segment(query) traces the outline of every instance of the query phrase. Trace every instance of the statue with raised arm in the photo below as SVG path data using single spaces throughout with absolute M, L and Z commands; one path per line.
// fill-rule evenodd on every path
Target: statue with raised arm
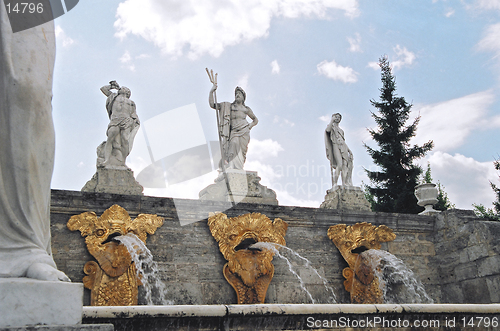
M 126 157 L 129 155 L 132 148 L 134 138 L 139 128 L 140 122 L 136 112 L 136 106 L 134 102 L 130 100 L 131 92 L 127 87 L 120 87 L 116 81 L 111 81 L 109 85 L 101 87 L 101 91 L 107 96 L 106 107 L 110 121 L 107 131 L 107 139 L 104 145 L 103 161 L 98 161 L 98 167 L 111 168 L 126 168 L 125 163 Z M 116 90 L 116 93 L 110 90 Z
M 352 181 L 353 159 L 353 154 L 346 144 L 344 136 L 344 131 L 338 126 L 342 118 L 340 113 L 333 114 L 330 122 L 325 131 L 325 142 L 327 158 L 329 158 L 332 177 L 332 187 L 336 186 L 340 175 L 341 175 L 342 183 L 343 186 L 353 186 Z
M 246 159 L 246 155 L 250 138 L 250 131 L 258 122 L 257 118 L 249 107 L 245 105 L 246 93 L 241 87 L 236 87 L 235 92 L 235 100 L 232 102 L 225 102 L 217 103 L 215 97 L 215 92 L 217 88 L 217 84 L 215 80 L 209 94 L 209 104 L 211 108 L 216 109 L 218 117 L 218 127 L 222 158 L 219 166 L 221 170 L 230 169 L 242 170 Z M 253 121 L 248 124 L 247 115 Z
M 209 94 L 209 106 L 216 110 L 217 121 L 221 158 L 219 162 L 219 176 L 215 179 L 215 183 L 208 186 L 199 192 L 200 200 L 206 200 L 229 201 L 233 204 L 241 202 L 268 204 L 277 205 L 276 192 L 259 183 L 261 179 L 255 171 L 247 171 L 243 169 L 250 139 L 250 131 L 258 122 L 257 118 L 249 107 L 245 105 L 246 93 L 240 86 L 235 88 L 235 100 L 231 102 L 224 102 L 218 103 L 216 94 L 217 84 L 217 74 L 206 68 L 212 87 Z M 251 119 L 250 124 L 247 120 L 247 116 Z

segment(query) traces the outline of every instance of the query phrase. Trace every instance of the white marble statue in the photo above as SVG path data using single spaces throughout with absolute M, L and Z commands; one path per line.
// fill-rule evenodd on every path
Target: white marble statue
M 257 118 L 249 107 L 245 105 L 246 94 L 241 87 L 236 87 L 235 92 L 235 100 L 232 102 L 226 102 L 216 103 L 215 98 L 215 92 L 217 88 L 217 84 L 215 80 L 209 94 L 209 106 L 218 112 L 219 139 L 220 137 L 222 159 L 219 165 L 220 168 L 242 170 L 246 159 L 246 155 L 250 138 L 250 131 L 258 122 Z M 247 123 L 246 116 L 253 120 L 251 123 Z
M 126 157 L 130 154 L 135 136 L 140 126 L 140 122 L 136 112 L 136 106 L 134 102 L 130 100 L 131 92 L 127 87 L 120 87 L 115 81 L 111 81 L 109 85 L 101 87 L 101 91 L 107 96 L 106 107 L 110 121 L 107 131 L 107 139 L 104 145 L 104 159 L 102 163 L 98 158 L 98 167 L 112 168 L 117 169 L 127 169 L 125 163 Z M 112 92 L 113 88 L 117 93 Z
M 53 168 L 55 144 L 51 102 L 52 94 L 52 78 L 55 56 L 55 40 L 53 21 L 13 34 L 3 3 L 0 9 L 0 157 L 0 277 L 28 277 L 33 279 L 55 281 L 59 280 L 70 281 L 65 274 L 57 270 L 51 254 L 50 211 L 50 185 Z
M 344 131 L 338 126 L 342 118 L 341 114 L 335 113 L 332 118 L 325 131 L 325 142 L 327 158 L 329 159 L 331 168 L 332 180 L 332 187 L 336 186 L 341 173 L 342 185 L 345 186 L 353 186 L 352 181 L 353 159 L 353 154 L 346 144 L 344 136 Z

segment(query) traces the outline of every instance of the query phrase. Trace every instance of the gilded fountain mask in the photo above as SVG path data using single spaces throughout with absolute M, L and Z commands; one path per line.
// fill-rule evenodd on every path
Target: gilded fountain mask
M 345 289 L 349 292 L 352 303 L 383 303 L 383 294 L 379 280 L 376 276 L 372 261 L 362 253 L 370 249 L 381 249 L 381 242 L 386 242 L 394 240 L 396 236 L 391 229 L 384 225 L 377 226 L 364 222 L 348 226 L 344 224 L 340 224 L 330 227 L 327 234 L 339 250 L 349 266 L 342 271 L 343 276 L 347 279 L 344 282 Z
M 99 217 L 93 212 L 87 212 L 71 217 L 67 224 L 68 229 L 72 231 L 79 230 L 84 238 L 89 252 L 98 262 L 91 261 L 87 262 L 83 271 L 88 275 L 83 278 L 84 285 L 91 290 L 91 305 L 126 305 L 137 304 L 137 286 L 141 284 L 137 276 L 132 258 L 125 246 L 114 238 L 132 233 L 145 243 L 147 234 L 153 234 L 159 226 L 163 225 L 163 219 L 156 215 L 140 214 L 133 221 L 126 210 L 117 205 L 113 205 Z
M 375 226 L 369 223 L 364 222 L 362 223 L 357 223 L 351 226 L 349 226 L 342 224 L 335 225 L 330 227 L 327 234 L 339 250 L 342 255 L 351 268 L 353 267 L 359 254 L 370 249 L 381 249 L 381 242 L 386 242 L 394 240 L 396 236 L 392 230 L 385 225 Z
M 239 303 L 264 303 L 264 301 L 268 286 L 274 274 L 274 267 L 271 262 L 274 254 L 270 249 L 251 248 L 254 243 L 265 242 L 285 245 L 284 237 L 288 226 L 287 223 L 278 218 L 272 221 L 264 215 L 257 213 L 246 214 L 238 217 L 228 219 L 224 213 L 209 216 L 208 223 L 211 233 L 218 243 L 221 253 L 228 262 L 223 269 L 223 273 L 226 279 L 236 291 Z

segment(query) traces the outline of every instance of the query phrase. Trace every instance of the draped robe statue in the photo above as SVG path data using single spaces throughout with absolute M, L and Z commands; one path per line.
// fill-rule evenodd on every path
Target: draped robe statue
M 55 42 L 54 25 L 53 21 L 13 34 L 5 8 L 2 2 L 0 9 L 0 170 L 0 277 L 26 277 L 43 280 L 62 280 L 69 281 L 65 274 L 57 270 L 51 254 L 50 215 L 50 185 L 53 168 L 55 144 L 51 102 L 52 94 L 52 78 L 55 56 Z
M 214 84 L 209 95 L 209 105 L 218 112 L 219 128 L 219 134 L 221 146 L 221 153 L 222 157 L 219 166 L 222 170 L 223 162 L 226 169 L 230 169 L 243 170 L 243 168 L 250 139 L 250 129 L 258 123 L 258 119 L 250 108 L 244 104 L 247 95 L 241 87 L 236 87 L 235 92 L 235 101 L 231 103 L 230 102 L 214 103 L 214 93 L 218 85 Z M 249 124 L 246 119 L 247 115 L 253 121 Z

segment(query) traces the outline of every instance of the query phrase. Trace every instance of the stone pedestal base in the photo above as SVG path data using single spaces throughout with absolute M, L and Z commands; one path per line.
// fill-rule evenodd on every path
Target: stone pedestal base
M 0 331 L 114 331 L 114 327 L 113 324 L 78 324 L 80 325 L 70 326 L 48 325 L 43 325 L 16 327 L 0 328 Z
M 326 195 L 325 200 L 320 206 L 320 208 L 333 209 L 344 210 L 367 211 L 371 211 L 370 204 L 366 199 L 363 192 L 360 187 L 350 186 L 339 186 L 335 185 L 332 189 L 328 190 Z
M 40 281 L 27 278 L 0 278 L 0 328 L 14 327 L 18 327 L 41 324 L 52 325 L 76 325 L 81 323 L 83 308 L 83 284 L 79 283 Z
M 109 193 L 133 195 L 143 195 L 143 188 L 135 179 L 132 170 L 128 169 L 118 169 L 98 168 L 92 179 L 87 182 L 81 191 L 84 192 L 94 192 Z
M 423 212 L 419 213 L 419 215 L 432 216 L 436 215 L 440 213 L 441 212 L 434 209 L 433 210 L 433 205 L 425 205 L 425 210 Z
M 242 202 L 247 203 L 258 203 L 263 204 L 278 205 L 278 201 L 276 198 L 276 193 L 272 190 L 260 184 L 261 178 L 257 176 L 257 172 L 251 171 L 237 170 L 229 169 L 226 172 L 229 183 L 230 193 L 228 191 L 224 174 L 220 173 L 214 184 L 212 184 L 200 191 L 199 196 L 200 200 L 233 201 L 236 203 Z

